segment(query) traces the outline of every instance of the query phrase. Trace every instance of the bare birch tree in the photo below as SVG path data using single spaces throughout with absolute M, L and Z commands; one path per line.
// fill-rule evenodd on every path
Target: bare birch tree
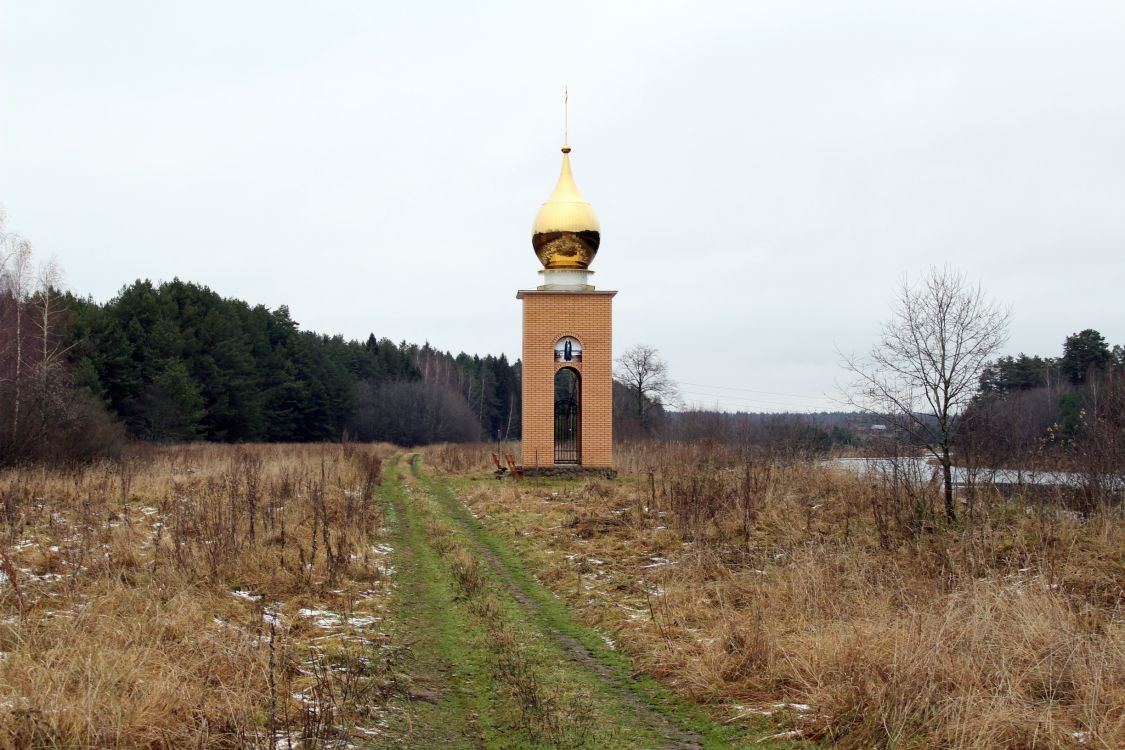
M 676 384 L 669 378 L 667 365 L 654 347 L 646 345 L 636 345 L 625 352 L 617 359 L 616 380 L 627 388 L 634 402 L 632 406 L 639 425 L 647 432 L 651 427 L 651 411 L 657 404 L 670 405 L 678 401 L 679 393 Z
M 981 372 L 1006 341 L 1010 312 L 987 298 L 981 286 L 969 283 L 963 274 L 947 266 L 929 269 L 915 285 L 904 275 L 893 302 L 891 320 L 883 326 L 880 338 L 866 357 L 843 356 L 844 365 L 855 377 L 847 392 L 848 402 L 869 412 L 890 416 L 899 433 L 924 446 L 940 463 L 944 481 L 945 512 L 950 521 L 956 520 L 952 486 L 951 446 L 957 424 L 957 418 L 975 394 Z
M 0 254 L 6 262 L 0 269 L 0 285 L 12 301 L 11 312 L 15 320 L 11 321 L 12 371 L 13 400 L 11 433 L 14 440 L 18 433 L 21 416 L 25 354 L 24 349 L 25 333 L 24 306 L 30 294 L 32 271 L 32 250 L 29 242 L 15 234 L 1 233 L 0 240 L 3 249 Z
M 62 297 L 59 290 L 63 283 L 62 273 L 55 258 L 53 257 L 40 265 L 37 276 L 35 293 L 30 300 L 36 332 L 40 339 L 40 348 L 38 365 L 41 384 L 45 389 L 52 373 L 62 367 L 64 356 L 69 348 L 64 346 L 62 335 L 62 321 L 65 311 Z
M 31 446 L 43 438 L 49 427 L 45 414 L 52 410 L 65 409 L 68 403 L 64 380 L 58 376 L 64 373 L 66 349 L 62 331 L 65 312 L 59 290 L 62 277 L 54 258 L 40 264 L 36 273 L 31 243 L 16 234 L 6 232 L 0 223 L 0 391 L 4 400 L 0 405 L 0 419 L 6 431 L 4 438 L 11 449 Z

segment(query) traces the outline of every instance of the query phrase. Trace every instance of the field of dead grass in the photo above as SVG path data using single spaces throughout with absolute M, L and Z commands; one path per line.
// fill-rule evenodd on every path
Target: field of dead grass
M 377 628 L 388 598 L 387 547 L 381 543 L 382 512 L 374 497 L 387 447 L 194 445 L 153 449 L 117 462 L 60 470 L 25 468 L 0 471 L 0 748 L 71 747 L 219 748 L 323 746 L 325 742 L 359 740 L 379 733 L 381 695 L 393 688 L 395 654 Z
M 1125 518 L 1119 505 L 1081 516 L 1050 502 L 979 494 L 953 527 L 940 518 L 938 498 L 902 497 L 901 489 L 814 463 L 761 459 L 711 446 L 632 445 L 617 452 L 623 475 L 615 481 L 497 481 L 482 474 L 487 448 L 444 449 L 427 457 L 435 468 L 463 472 L 462 494 L 475 514 L 506 531 L 537 568 L 539 577 L 648 671 L 686 696 L 709 705 L 729 722 L 769 713 L 791 734 L 837 747 L 1125 748 Z

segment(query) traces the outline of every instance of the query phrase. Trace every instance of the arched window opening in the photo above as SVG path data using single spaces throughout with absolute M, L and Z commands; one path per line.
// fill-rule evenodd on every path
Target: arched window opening
M 580 464 L 580 375 L 574 368 L 564 367 L 556 372 L 555 381 L 554 463 L 559 464 Z

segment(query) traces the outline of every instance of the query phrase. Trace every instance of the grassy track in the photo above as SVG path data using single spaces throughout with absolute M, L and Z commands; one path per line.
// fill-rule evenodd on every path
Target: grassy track
M 672 749 L 739 747 L 746 741 L 731 728 L 712 724 L 700 713 L 683 707 L 652 681 L 632 679 L 629 661 L 606 645 L 597 633 L 576 623 L 564 605 L 526 571 L 517 553 L 470 514 L 446 482 L 425 476 L 415 455 L 407 474 L 396 460 L 390 464 L 382 491 L 396 539 L 397 582 L 397 641 L 410 645 L 414 658 L 407 668 L 407 687 L 391 715 L 396 716 L 383 747 L 582 748 L 665 748 Z
M 487 724 L 493 713 L 489 708 L 498 696 L 477 642 L 480 636 L 470 626 L 464 612 L 452 605 L 453 587 L 449 572 L 436 551 L 426 543 L 418 509 L 399 476 L 397 456 L 388 466 L 387 479 L 381 490 L 396 542 L 396 560 L 398 588 L 396 595 L 396 640 L 410 647 L 413 658 L 408 667 L 408 687 L 398 708 L 396 724 L 385 747 L 439 747 L 453 750 L 496 746 L 485 739 L 497 733 Z

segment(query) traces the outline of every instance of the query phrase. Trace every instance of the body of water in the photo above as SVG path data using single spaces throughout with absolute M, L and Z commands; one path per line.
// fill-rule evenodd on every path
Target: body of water
M 1078 473 L 1055 471 L 1039 471 L 1027 469 L 1005 469 L 977 468 L 970 472 L 966 467 L 954 466 L 952 470 L 952 481 L 955 486 L 963 486 L 973 482 L 980 484 L 1056 486 L 1065 487 L 1081 487 L 1086 479 Z M 869 458 L 836 458 L 825 463 L 859 474 L 875 474 L 880 476 L 892 473 L 897 468 L 919 478 L 942 482 L 941 467 L 930 457 L 873 457 Z M 1118 477 L 1114 487 L 1118 491 L 1125 490 L 1125 477 Z

